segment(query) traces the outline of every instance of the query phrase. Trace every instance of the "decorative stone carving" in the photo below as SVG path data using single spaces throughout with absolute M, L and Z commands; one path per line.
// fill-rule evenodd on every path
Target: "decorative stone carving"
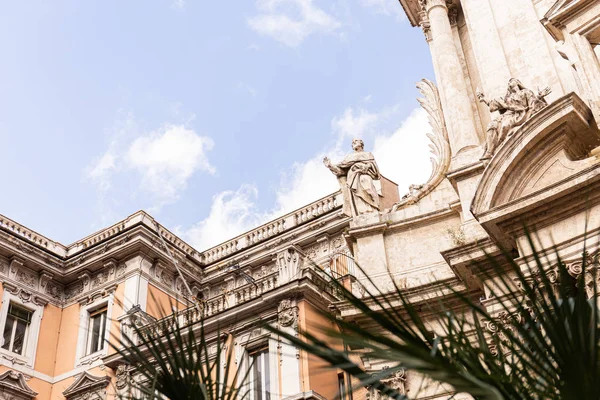
M 44 289 L 44 293 L 45 293 L 51 297 L 56 300 L 62 300 L 63 294 L 63 289 L 57 283 L 51 282 L 47 282 Z
M 110 377 L 106 376 L 100 377 L 94 376 L 86 371 L 79 375 L 76 379 L 63 393 L 67 400 L 102 400 L 106 399 L 106 389 L 110 381 Z
M 453 26 L 457 25 L 458 21 L 459 10 L 458 9 L 456 6 L 450 6 L 448 10 L 448 15 L 450 23 Z
M 390 387 L 396 390 L 401 394 L 406 395 L 406 371 L 403 369 L 396 372 L 389 377 L 381 380 L 381 382 Z M 377 390 L 371 387 L 366 387 L 367 393 L 365 396 L 365 400 L 380 400 L 389 399 L 389 396 L 383 395 Z
M 499 355 L 499 350 L 498 345 L 512 339 L 506 336 L 507 331 L 514 335 L 516 334 L 516 325 L 522 323 L 522 315 L 517 312 L 509 313 L 505 311 L 502 311 L 494 318 L 490 320 L 482 320 L 483 325 L 492 337 L 487 343 L 490 351 L 493 355 Z M 505 350 L 503 353 L 507 353 Z
M 92 280 L 92 288 L 94 288 L 100 286 L 105 283 L 109 280 L 109 274 L 110 276 L 109 270 L 104 270 L 95 275 Z
M 35 288 L 36 286 L 36 279 L 34 275 L 22 269 L 19 269 L 16 274 L 16 278 L 15 276 L 16 281 L 30 287 Z
M 84 289 L 84 285 L 83 281 L 79 280 L 74 284 L 70 286 L 65 289 L 65 294 L 64 296 L 65 300 L 69 300 L 73 298 L 82 293 L 83 293 Z
M 514 134 L 517 129 L 531 118 L 536 113 L 548 105 L 544 98 L 551 93 L 551 89 L 548 87 L 540 91 L 536 94 L 532 91 L 528 89 L 517 79 L 511 78 L 508 83 L 508 88 L 504 97 L 491 100 L 488 100 L 483 93 L 477 91 L 477 96 L 480 102 L 485 103 L 489 108 L 490 112 L 497 112 L 500 114 L 492 120 L 487 128 L 485 151 L 481 159 L 490 159 L 494 154 L 496 150 L 506 139 Z
M 29 387 L 23 374 L 12 370 L 8 370 L 0 375 L 0 396 L 6 399 L 21 400 L 29 400 L 34 398 L 38 394 Z
M 7 263 L 4 259 L 0 259 L 0 273 L 7 276 L 9 269 L 8 261 Z
M 38 305 L 46 305 L 48 302 L 42 298 L 36 295 L 29 291 L 23 289 L 11 283 L 7 282 L 3 282 L 2 285 L 5 290 L 14 295 L 18 297 L 25 303 L 32 302 Z
M 134 344 L 137 343 L 138 338 L 136 336 L 136 327 L 139 328 L 156 323 L 157 319 L 143 311 L 141 309 L 139 305 L 135 305 L 130 309 L 121 317 L 117 318 L 120 322 L 121 330 L 123 337 L 127 337 L 132 340 Z
M 438 186 L 445 178 L 450 168 L 451 154 L 450 144 L 439 92 L 435 84 L 427 79 L 424 79 L 416 84 L 416 86 L 424 97 L 417 99 L 423 108 L 428 114 L 429 123 L 432 129 L 432 133 L 427 135 L 431 142 L 430 147 L 433 157 L 431 158 L 432 164 L 432 173 L 426 183 L 419 185 L 410 185 L 408 194 L 404 195 L 400 201 L 392 207 L 392 211 L 396 211 L 409 205 L 414 204 Z
M 115 372 L 115 376 L 116 378 L 115 382 L 115 386 L 117 390 L 122 391 L 127 388 L 131 385 L 132 377 L 132 368 L 125 364 L 120 364 L 117 368 Z
M 292 280 L 297 277 L 300 271 L 300 264 L 301 258 L 300 253 L 293 247 L 291 247 L 279 252 L 276 260 L 279 272 L 279 283 L 282 284 Z
M 127 270 L 127 265 L 124 263 L 120 263 L 116 268 L 116 276 L 119 277 L 123 276 Z
M 324 165 L 331 170 L 338 179 L 344 200 L 343 208 L 342 212 L 348 216 L 356 216 L 372 212 L 376 212 L 380 209 L 379 196 L 373 181 L 380 179 L 380 173 L 372 153 L 364 151 L 364 142 L 359 139 L 353 139 L 352 146 L 354 152 L 346 156 L 343 161 L 337 164 L 332 164 L 328 157 L 323 158 Z
M 10 258 L 10 273 L 15 274 L 19 271 L 19 269 L 23 267 L 24 263 L 20 258 L 14 256 Z
M 294 304 L 294 302 L 290 299 L 286 299 L 281 301 L 278 307 L 278 321 L 281 327 L 287 327 L 292 325 L 296 322 L 297 318 L 297 309 Z

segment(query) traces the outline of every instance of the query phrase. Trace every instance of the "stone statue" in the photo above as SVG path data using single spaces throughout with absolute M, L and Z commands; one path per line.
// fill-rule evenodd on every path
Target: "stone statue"
M 539 91 L 537 95 L 532 91 L 524 87 L 522 83 L 517 79 L 511 78 L 508 83 L 508 89 L 504 98 L 499 98 L 491 100 L 486 99 L 484 94 L 478 91 L 476 94 L 480 102 L 485 103 L 489 108 L 490 112 L 499 111 L 499 116 L 492 120 L 488 126 L 487 130 L 485 152 L 481 159 L 488 159 L 492 157 L 498 147 L 534 114 L 544 108 L 547 104 L 545 97 L 552 92 L 549 87 Z
M 358 139 L 353 139 L 352 146 L 354 152 L 346 156 L 343 161 L 337 164 L 332 164 L 328 157 L 323 158 L 324 165 L 328 168 L 337 176 L 344 200 L 343 213 L 349 216 L 356 216 L 380 210 L 379 195 L 373 182 L 380 179 L 380 174 L 376 163 L 372 153 L 364 151 L 364 144 L 362 140 Z

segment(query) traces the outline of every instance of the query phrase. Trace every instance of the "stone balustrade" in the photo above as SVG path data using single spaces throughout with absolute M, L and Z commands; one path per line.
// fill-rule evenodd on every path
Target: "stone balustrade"
M 337 197 L 337 193 L 332 195 L 331 195 L 312 203 L 309 205 L 299 210 L 294 213 L 295 221 L 296 225 L 303 223 L 317 217 L 334 209 L 338 206 Z
M 246 236 L 246 241 L 247 245 L 251 245 L 276 235 L 282 232 L 286 229 L 286 217 L 279 219 L 275 221 L 262 226 L 254 230 L 249 232 Z
M 60 256 L 64 256 L 66 253 L 66 248 L 62 245 L 49 239 L 38 233 L 0 214 L 0 228 L 3 228 L 27 240 L 36 245 L 46 249 Z
M 240 249 L 239 244 L 240 242 L 238 238 L 236 238 L 225 243 L 214 247 L 202 253 L 202 255 L 204 262 L 209 263 L 216 261 L 225 257 L 239 250 Z
M 174 326 L 176 317 L 180 326 L 187 326 L 198 323 L 205 319 L 221 313 L 246 302 L 259 298 L 264 294 L 288 283 L 281 284 L 279 277 L 280 272 L 276 271 L 257 280 L 243 285 L 230 291 L 226 291 L 200 303 L 179 312 L 156 321 L 149 321 L 143 330 L 149 334 L 161 336 L 168 332 L 170 327 Z M 335 287 L 324 275 L 322 270 L 314 265 L 304 266 L 301 273 L 293 280 L 299 280 L 307 277 L 317 288 L 321 293 L 327 293 L 332 296 L 339 296 L 336 292 Z M 128 323 L 130 320 L 123 320 Z
M 125 229 L 125 222 L 119 222 L 119 223 L 105 229 L 99 232 L 94 235 L 88 237 L 80 242 L 84 249 L 94 245 L 107 239 L 119 233 Z
M 202 260 L 206 263 L 212 263 L 220 260 L 234 253 L 271 238 L 296 227 L 319 216 L 323 215 L 341 207 L 341 201 L 338 201 L 338 197 L 342 195 L 337 192 L 316 201 L 296 211 L 287 214 L 282 217 L 270 222 L 219 245 L 202 252 Z
M 268 276 L 264 277 L 242 286 L 234 290 L 233 296 L 235 300 L 235 304 L 240 304 L 252 299 L 258 297 L 264 293 L 278 286 L 278 273 L 275 273 Z
M 317 217 L 323 215 L 341 207 L 341 202 L 337 198 L 342 195 L 337 192 L 312 203 L 296 211 L 292 212 L 214 247 L 200 253 L 163 226 L 158 223 L 158 230 L 163 238 L 172 246 L 198 261 L 206 264 L 215 262 L 244 249 L 267 240 L 292 229 Z M 123 221 L 97 232 L 79 241 L 68 246 L 55 242 L 5 217 L 0 214 L 0 227 L 21 237 L 62 257 L 70 257 L 108 240 L 138 225 L 143 225 L 154 233 L 157 228 L 157 223 L 151 216 L 142 211 L 138 211 Z

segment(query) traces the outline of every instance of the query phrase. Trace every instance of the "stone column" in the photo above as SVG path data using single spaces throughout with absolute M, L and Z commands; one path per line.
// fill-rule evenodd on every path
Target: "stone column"
M 443 109 L 448 129 L 453 158 L 462 150 L 470 146 L 479 146 L 479 141 L 471 102 L 477 101 L 468 95 L 467 85 L 457 49 L 455 45 L 448 13 L 448 6 L 445 0 L 420 0 L 423 7 L 423 14 L 427 21 L 429 30 L 431 51 L 436 71 L 436 76 L 440 91 Z
M 587 38 L 578 33 L 566 34 L 566 42 L 571 44 L 575 50 L 579 61 L 576 66 L 581 82 L 584 86 L 584 90 L 589 93 L 583 94 L 589 102 L 590 107 L 592 110 L 597 123 L 600 124 L 600 62 L 592 46 Z

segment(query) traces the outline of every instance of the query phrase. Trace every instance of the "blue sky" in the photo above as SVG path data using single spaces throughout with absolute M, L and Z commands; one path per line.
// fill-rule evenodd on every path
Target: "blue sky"
M 420 29 L 410 27 L 397 0 L 248 0 L 231 2 L 198 0 L 42 1 L 0 2 L 0 136 L 3 152 L 1 213 L 57 241 L 68 244 L 143 208 L 200 250 L 338 189 L 335 178 L 320 164 L 325 153 L 335 161 L 349 151 L 352 137 L 363 137 L 367 150 L 373 150 L 383 174 L 398 182 L 403 193 L 410 183 L 423 183 L 430 174 L 426 115 L 417 108 L 415 82 L 423 78 L 433 79 L 429 50 Z

